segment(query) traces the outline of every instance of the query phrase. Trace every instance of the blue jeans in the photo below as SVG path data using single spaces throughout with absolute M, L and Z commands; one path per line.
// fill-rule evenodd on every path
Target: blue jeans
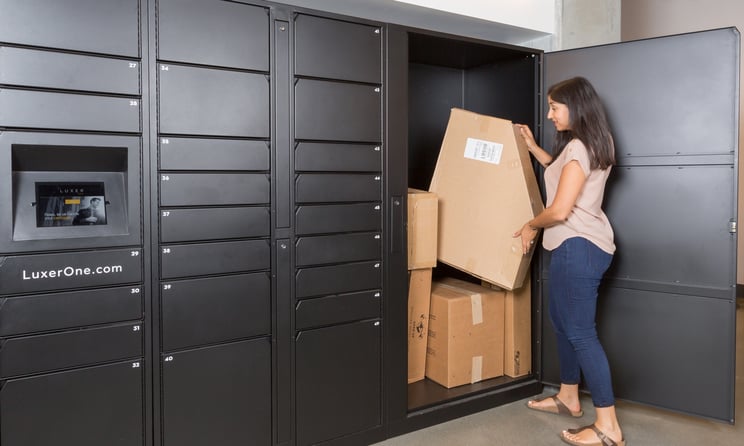
M 582 371 L 595 407 L 610 407 L 615 403 L 609 366 L 605 352 L 598 338 L 595 324 L 596 308 L 599 284 L 613 257 L 583 237 L 574 237 L 565 241 L 552 252 L 549 270 L 549 307 L 551 320 L 557 339 L 560 368 L 560 378 L 562 384 L 579 384 Z

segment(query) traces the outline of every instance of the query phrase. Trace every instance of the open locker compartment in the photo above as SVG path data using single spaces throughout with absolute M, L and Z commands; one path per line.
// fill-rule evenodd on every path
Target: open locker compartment
M 736 233 L 738 164 L 739 32 L 732 28 L 550 53 L 410 29 L 389 28 L 388 133 L 390 144 L 388 165 L 408 171 L 400 185 L 389 174 L 390 189 L 408 186 L 427 190 L 452 106 L 531 125 L 544 148 L 550 148 L 554 127 L 545 117 L 547 87 L 571 76 L 586 76 L 596 87 L 607 108 L 616 141 L 618 163 L 608 185 L 604 206 L 616 231 L 617 254 L 602 286 L 597 316 L 600 337 L 608 353 L 617 398 L 720 421 L 733 422 L 735 366 L 736 288 Z M 504 377 L 449 389 L 427 380 L 406 384 L 391 374 L 405 375 L 404 369 L 389 372 L 389 433 L 395 435 L 538 394 L 544 385 L 559 384 L 557 358 L 548 312 L 548 254 L 544 252 L 534 258 L 532 273 L 532 374 L 519 379 Z M 400 333 L 401 347 L 391 347 L 387 357 L 406 363 L 404 335 Z M 459 276 L 457 271 L 438 264 L 435 273 Z M 406 327 L 401 315 L 388 316 L 389 323 Z M 679 207 L 680 200 L 692 200 L 692 208 Z
M 388 136 L 391 142 L 389 157 L 397 156 L 394 170 L 406 183 L 404 187 L 428 190 L 433 175 L 452 108 L 460 108 L 477 113 L 534 125 L 538 120 L 539 74 L 542 53 L 538 51 L 426 31 L 390 27 L 388 53 L 390 78 L 388 82 Z M 404 386 L 396 384 L 391 399 L 391 417 L 404 414 L 406 430 L 420 427 L 526 397 L 541 392 L 538 377 L 539 320 L 532 316 L 532 368 L 530 373 L 514 378 L 504 375 L 474 383 L 448 388 L 427 378 Z M 439 262 L 433 271 L 434 279 L 452 277 L 477 284 L 481 280 Z M 539 304 L 539 293 L 533 292 L 531 306 L 536 310 Z M 405 341 L 403 351 L 395 354 L 407 363 Z M 540 283 L 534 282 L 531 286 L 536 290 Z M 389 174 L 388 182 L 397 181 Z M 407 295 L 405 282 L 402 295 Z

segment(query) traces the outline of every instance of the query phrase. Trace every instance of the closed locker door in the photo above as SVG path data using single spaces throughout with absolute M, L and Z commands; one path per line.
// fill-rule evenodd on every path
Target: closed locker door
M 271 445 L 271 351 L 268 339 L 257 339 L 173 353 L 163 354 L 162 376 L 163 446 L 202 446 L 208 444 L 224 446 L 243 446 L 247 445 L 266 446 Z
M 120 446 L 142 445 L 144 436 L 143 415 L 144 363 L 140 361 L 128 361 L 75 370 L 21 378 L 0 382 L 0 409 L 2 413 L 0 420 L 0 443 L 4 446 L 99 446 L 103 445 Z
M 545 55 L 545 87 L 579 74 L 593 83 L 605 105 L 615 137 L 617 162 L 610 176 L 605 197 L 605 210 L 613 226 L 617 250 L 598 301 L 599 335 L 609 356 L 616 396 L 695 415 L 734 422 L 736 243 L 737 190 L 739 33 L 732 28 L 554 53 Z M 543 313 L 543 380 L 556 383 L 559 375 L 552 331 Z M 547 303 L 550 278 L 544 267 L 543 303 Z M 543 141 L 551 142 L 553 126 L 544 123 Z
M 381 422 L 381 343 L 381 324 L 379 320 L 368 320 L 359 322 L 300 332 L 297 339 L 297 442 L 298 446 L 309 445 L 378 426 Z

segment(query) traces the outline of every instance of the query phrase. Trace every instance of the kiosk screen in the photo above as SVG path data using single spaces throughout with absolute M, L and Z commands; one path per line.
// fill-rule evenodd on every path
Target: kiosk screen
M 106 202 L 103 182 L 52 183 L 44 182 L 36 184 L 36 227 L 80 226 L 85 225 L 106 225 Z

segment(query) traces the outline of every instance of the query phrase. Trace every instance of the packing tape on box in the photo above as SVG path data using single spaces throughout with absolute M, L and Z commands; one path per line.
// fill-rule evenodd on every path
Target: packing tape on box
M 477 325 L 483 323 L 483 314 L 482 297 L 480 293 L 475 293 L 470 296 L 471 307 L 472 321 L 472 325 Z M 451 290 L 461 294 L 465 291 L 461 288 L 444 283 L 437 282 L 437 285 Z
M 472 358 L 471 369 L 471 384 L 474 383 L 482 381 L 482 376 L 483 356 L 475 356 Z

